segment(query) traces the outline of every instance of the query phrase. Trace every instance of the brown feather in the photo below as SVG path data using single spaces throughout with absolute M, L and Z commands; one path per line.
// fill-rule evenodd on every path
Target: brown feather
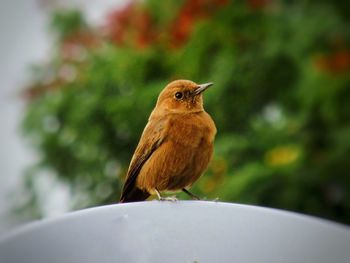
M 158 122 L 149 122 L 146 126 L 131 161 L 126 178 L 122 192 L 120 202 L 128 202 L 129 199 L 133 199 L 133 194 L 137 193 L 134 191 L 136 179 L 143 165 L 163 141 L 164 121 L 160 121 Z M 147 196 L 145 195 L 144 201 L 149 195 Z M 136 201 L 142 201 L 141 199 Z
M 150 117 L 141 137 L 130 164 L 121 196 L 120 202 L 138 201 L 145 200 L 149 195 L 157 192 L 176 191 L 180 191 L 184 188 L 188 188 L 200 177 L 207 167 L 212 156 L 213 152 L 213 144 L 216 131 L 215 125 L 209 114 L 204 111 L 203 106 L 202 94 L 197 92 L 201 86 L 189 81 L 181 80 L 170 83 L 160 94 L 158 98 L 157 104 Z M 178 93 L 181 93 L 181 98 L 174 96 Z M 200 91 L 205 90 L 201 88 Z

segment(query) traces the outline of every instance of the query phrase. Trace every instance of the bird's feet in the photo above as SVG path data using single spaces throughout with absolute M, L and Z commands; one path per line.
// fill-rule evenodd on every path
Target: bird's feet
M 181 190 L 188 195 L 194 200 L 202 200 L 200 198 L 192 193 L 188 190 L 184 188 Z
M 162 197 L 157 189 L 155 189 L 155 191 L 157 195 L 159 201 L 168 201 L 175 202 L 179 200 L 175 197 L 177 196 L 163 197 Z
M 170 196 L 168 197 L 161 197 L 160 196 L 159 201 L 169 201 L 174 202 L 178 201 L 178 200 L 176 196 Z

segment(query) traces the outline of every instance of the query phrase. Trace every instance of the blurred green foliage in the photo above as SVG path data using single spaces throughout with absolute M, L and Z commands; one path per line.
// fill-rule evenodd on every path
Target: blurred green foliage
M 40 212 L 33 182 L 42 168 L 49 169 L 62 181 L 68 185 L 72 194 L 72 209 L 117 202 L 123 178 L 143 128 L 161 90 L 170 81 L 177 78 L 190 79 L 198 83 L 213 81 L 216 85 L 205 94 L 205 107 L 217 124 L 218 132 L 215 147 L 215 156 L 207 172 L 193 187 L 193 192 L 207 198 L 287 209 L 318 216 L 350 224 L 350 164 L 349 160 L 350 152 L 350 7 L 334 1 L 277 1 L 253 0 L 241 1 L 207 0 L 161 1 L 149 0 L 142 2 L 132 2 L 122 9 L 111 12 L 103 27 L 95 27 L 87 24 L 80 13 L 65 11 L 54 15 L 52 24 L 57 37 L 56 52 L 49 63 L 35 66 L 33 81 L 26 90 L 28 109 L 23 124 L 24 131 L 41 155 L 41 162 L 27 173 L 28 201 L 25 205 L 28 211 Z

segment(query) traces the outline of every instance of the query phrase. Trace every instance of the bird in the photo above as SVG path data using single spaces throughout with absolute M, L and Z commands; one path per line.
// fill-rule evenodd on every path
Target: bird
M 151 113 L 132 158 L 126 175 L 119 202 L 122 203 L 142 201 L 146 200 L 150 195 L 156 195 L 159 200 L 168 200 L 175 201 L 177 197 L 163 197 L 163 193 L 174 193 L 183 191 L 194 199 L 200 199 L 188 190 L 192 185 L 203 173 L 207 168 L 213 154 L 214 146 L 214 141 L 217 130 L 214 122 L 210 115 L 204 110 L 203 103 L 203 92 L 213 85 L 213 83 L 198 84 L 189 80 L 176 80 L 169 83 L 159 94 L 155 107 Z

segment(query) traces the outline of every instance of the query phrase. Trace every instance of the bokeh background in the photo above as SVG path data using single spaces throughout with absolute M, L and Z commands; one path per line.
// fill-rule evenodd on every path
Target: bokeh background
M 72 5 L 57 1 L 42 1 L 50 41 L 44 59 L 27 64 L 27 77 L 21 84 L 19 95 L 24 104 L 20 126 L 21 134 L 30 145 L 35 157 L 27 163 L 12 198 L 11 206 L 16 220 L 30 220 L 97 205 L 116 203 L 129 162 L 143 128 L 161 90 L 169 81 L 176 79 L 190 79 L 198 83 L 213 81 L 216 85 L 205 94 L 205 107 L 215 121 L 218 129 L 213 160 L 207 172 L 192 188 L 193 192 L 205 198 L 285 209 L 349 224 L 350 218 L 350 4 L 345 1 L 223 0 L 154 0 L 132 1 L 107 1 L 104 5 L 96 3 Z M 180 193 L 179 198 L 188 198 Z

